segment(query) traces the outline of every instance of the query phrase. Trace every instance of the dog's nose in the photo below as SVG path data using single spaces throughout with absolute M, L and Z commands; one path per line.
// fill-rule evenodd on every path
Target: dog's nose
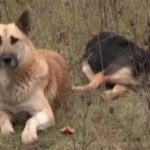
M 0 67 L 16 67 L 18 63 L 17 56 L 16 54 L 12 53 L 3 53 L 2 55 L 1 53 L 0 60 Z

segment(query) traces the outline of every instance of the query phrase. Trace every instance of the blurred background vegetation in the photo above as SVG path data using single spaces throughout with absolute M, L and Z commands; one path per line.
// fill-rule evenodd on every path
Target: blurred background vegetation
M 28 9 L 31 11 L 32 21 L 31 33 L 29 37 L 37 47 L 56 51 L 64 57 L 69 67 L 71 83 L 75 85 L 88 83 L 87 81 L 81 72 L 80 63 L 81 56 L 84 52 L 87 42 L 95 35 L 104 30 L 116 32 L 124 35 L 135 42 L 139 45 L 148 50 L 150 46 L 150 0 L 78 0 L 0 0 L 0 22 L 5 23 L 14 22 L 23 10 Z M 47 130 L 47 131 L 39 133 L 39 142 L 33 145 L 25 146 L 21 144 L 20 137 L 23 125 L 15 127 L 16 133 L 9 137 L 0 136 L 0 150 L 6 149 L 7 150 L 150 150 L 150 136 L 149 113 L 147 105 L 147 98 L 144 96 L 141 97 L 139 93 L 134 93 L 130 92 L 112 102 L 105 103 L 101 102 L 100 95 L 100 90 L 97 91 L 85 94 L 77 93 L 70 91 L 66 99 L 66 103 L 56 110 L 55 109 L 56 121 L 56 126 Z M 76 132 L 74 135 L 62 135 L 59 130 L 66 125 L 69 125 L 75 128 Z

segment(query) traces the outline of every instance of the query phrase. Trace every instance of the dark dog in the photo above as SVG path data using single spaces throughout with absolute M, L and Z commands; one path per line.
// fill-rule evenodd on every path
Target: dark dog
M 133 42 L 129 40 L 123 36 L 110 32 L 102 32 L 89 41 L 84 54 L 83 53 L 82 62 L 82 70 L 85 75 L 86 75 L 90 82 L 88 85 L 84 86 L 73 87 L 73 90 L 80 91 L 88 91 L 95 90 L 101 84 L 105 82 L 107 85 L 107 83 L 112 84 L 114 85 L 112 90 L 108 90 L 104 92 L 105 94 L 101 96 L 107 100 L 110 100 L 122 94 L 126 91 L 131 90 L 137 90 L 138 87 L 142 85 L 142 84 L 139 79 L 148 73 L 148 72 L 150 68 L 150 52 L 143 49 L 138 46 Z

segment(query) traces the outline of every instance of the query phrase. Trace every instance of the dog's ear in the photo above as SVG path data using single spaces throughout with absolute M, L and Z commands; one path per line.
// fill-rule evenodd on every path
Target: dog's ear
M 16 24 L 16 25 L 21 31 L 27 35 L 28 35 L 29 31 L 30 31 L 31 19 L 30 13 L 29 10 L 25 10 L 25 12 L 24 10 L 18 19 L 15 24 Z

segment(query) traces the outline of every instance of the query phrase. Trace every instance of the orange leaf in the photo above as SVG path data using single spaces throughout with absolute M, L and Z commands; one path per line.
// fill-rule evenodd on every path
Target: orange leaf
M 65 126 L 67 127 L 63 127 L 60 131 L 62 132 L 60 133 L 69 134 L 74 134 L 75 133 L 75 129 L 74 129 L 69 126 Z

